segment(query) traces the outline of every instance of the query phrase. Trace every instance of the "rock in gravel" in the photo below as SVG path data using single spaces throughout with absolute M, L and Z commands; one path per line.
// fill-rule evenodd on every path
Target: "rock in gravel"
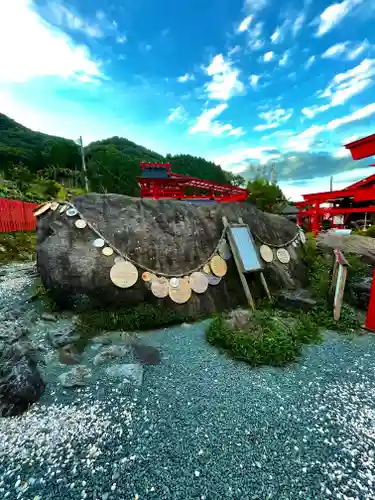
M 73 344 L 69 344 L 60 348 L 58 352 L 58 355 L 60 363 L 65 364 L 71 365 L 75 364 L 79 364 L 81 357 L 76 348 Z
M 92 373 L 90 369 L 83 365 L 78 365 L 68 372 L 64 373 L 59 376 L 59 381 L 63 388 L 71 388 L 85 386 Z
M 46 321 L 55 322 L 57 321 L 57 316 L 52 313 L 45 312 L 41 315 L 41 319 Z
M 104 349 L 94 357 L 93 361 L 94 365 L 99 365 L 116 359 L 125 357 L 129 352 L 129 348 L 125 346 L 114 345 Z
M 66 328 L 52 329 L 48 333 L 48 338 L 53 348 L 60 348 L 64 346 L 69 344 L 73 344 L 78 341 L 80 337 L 75 332 L 71 327 L 67 326 Z
M 138 364 L 120 364 L 107 367 L 105 371 L 108 376 L 112 378 L 121 378 L 127 382 L 132 383 L 137 386 L 141 386 L 143 379 L 143 367 Z
M 30 405 L 38 401 L 45 389 L 45 385 L 38 370 L 35 352 L 30 342 L 19 340 L 11 343 L 0 341 L 0 416 L 2 417 L 19 415 L 26 411 Z
M 133 352 L 135 356 L 142 364 L 155 365 L 161 363 L 161 357 L 159 351 L 155 347 L 142 344 L 133 344 L 132 346 Z
M 300 311 L 301 310 L 307 312 L 312 310 L 316 306 L 316 302 L 311 296 L 310 291 L 303 289 L 295 291 L 282 291 L 278 296 L 278 301 L 279 305 L 287 309 Z
M 253 315 L 251 310 L 238 308 L 231 311 L 226 319 L 226 323 L 227 323 L 229 327 L 236 329 L 245 329 L 249 328 L 251 321 L 252 323 Z

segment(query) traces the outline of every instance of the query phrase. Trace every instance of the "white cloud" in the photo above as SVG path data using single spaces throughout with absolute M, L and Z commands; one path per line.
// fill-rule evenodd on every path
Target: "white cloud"
M 256 75 L 254 74 L 249 77 L 249 78 L 251 86 L 255 89 L 257 88 L 260 79 L 260 75 Z
M 198 117 L 194 126 L 189 129 L 189 134 L 201 133 L 214 136 L 226 135 L 237 136 L 243 135 L 246 132 L 241 128 L 235 128 L 230 124 L 226 124 L 214 119 L 219 115 L 228 108 L 228 104 L 223 103 L 215 107 L 206 110 Z
M 194 75 L 187 73 L 186 74 L 181 76 L 177 78 L 177 81 L 181 83 L 191 80 L 194 80 Z
M 242 32 L 246 31 L 249 27 L 252 21 L 253 17 L 252 15 L 249 15 L 241 22 L 237 30 L 238 32 Z
M 362 137 L 364 137 L 358 134 L 355 134 L 350 136 L 345 138 L 346 139 L 341 140 L 341 144 L 345 145 L 348 144 L 352 143 L 352 142 L 356 141 Z
M 209 98 L 219 100 L 229 100 L 234 95 L 242 93 L 245 88 L 243 83 L 239 79 L 239 70 L 233 69 L 231 60 L 225 60 L 222 54 L 214 56 L 209 66 L 205 70 L 207 74 L 212 77 L 212 81 L 206 84 L 205 88 Z
M 258 12 L 264 8 L 268 4 L 268 0 L 245 0 L 244 6 L 246 11 L 251 12 Z
M 291 137 L 282 147 L 287 149 L 298 151 L 307 151 L 309 150 L 317 135 L 324 131 L 332 131 L 344 125 L 367 118 L 375 114 L 375 103 L 372 103 L 344 117 L 332 120 L 326 124 L 320 125 L 313 125 L 301 133 Z
M 273 57 L 274 59 L 274 53 L 272 51 L 268 51 L 270 52 L 265 53 L 263 57 L 264 62 L 268 62 L 272 61 Z
M 282 66 L 286 66 L 288 62 L 290 55 L 290 50 L 286 50 L 279 62 L 279 65 Z
M 325 34 L 331 30 L 341 22 L 344 18 L 352 9 L 355 5 L 359 4 L 363 0 L 344 0 L 339 3 L 335 3 L 326 8 L 315 22 L 318 24 L 318 28 L 316 34 L 319 37 Z
M 322 58 L 335 58 L 345 53 L 346 53 L 347 48 L 349 43 L 347 40 L 346 42 L 338 43 L 334 45 L 329 48 L 322 54 Z
M 272 133 L 261 137 L 261 140 L 267 140 L 276 137 L 289 137 L 295 135 L 295 133 L 291 131 L 286 130 L 282 130 L 280 131 L 276 131 Z
M 302 114 L 311 119 L 319 113 L 329 109 L 330 107 L 330 105 L 321 105 L 323 106 L 313 105 L 315 106 L 301 108 Z
M 78 31 L 85 33 L 87 36 L 95 38 L 100 38 L 104 36 L 102 29 L 98 25 L 94 25 L 86 21 L 61 4 L 52 2 L 47 4 L 47 8 L 46 12 L 48 20 L 64 29 L 67 28 L 71 30 Z M 33 5 L 27 0 L 16 0 L 14 3 Z M 96 16 L 98 20 L 103 20 L 106 16 L 99 11 Z
M 316 136 L 325 129 L 325 126 L 314 125 L 301 133 L 294 136 L 290 137 L 287 141 L 283 146 L 284 149 L 297 151 L 302 152 L 309 151 L 311 145 L 314 141 Z
M 254 25 L 254 27 L 249 29 L 247 33 L 247 45 L 249 50 L 252 51 L 258 50 L 264 46 L 264 42 L 261 37 L 262 36 L 263 24 L 262 22 L 259 22 Z
M 310 56 L 306 63 L 304 67 L 306 68 L 304 69 L 309 69 L 315 61 L 316 60 L 316 56 L 315 55 L 311 55 L 313 56 Z
M 117 35 L 116 42 L 120 44 L 124 44 L 127 40 L 127 37 L 124 35 L 119 35 L 118 37 Z
M 326 126 L 327 130 L 334 130 L 343 125 L 364 119 L 375 114 L 375 103 L 372 103 L 356 111 L 351 114 L 338 119 L 333 120 L 329 122 Z
M 288 29 L 290 25 L 290 21 L 286 20 L 282 25 L 277 27 L 274 32 L 271 36 L 271 42 L 274 44 L 282 43 L 284 40 L 286 36 Z
M 279 107 L 275 108 L 275 109 L 260 113 L 258 116 L 262 119 L 268 123 L 255 126 L 253 130 L 261 131 L 276 128 L 290 119 L 293 113 L 292 109 L 285 110 Z
M 8 49 L 0 51 L 0 83 L 25 82 L 33 78 L 51 76 L 84 80 L 97 81 L 103 77 L 99 63 L 91 59 L 89 51 L 86 46 L 75 46 L 70 38 L 58 29 L 46 23 L 32 8 L 32 0 L 14 0 L 10 2 L 0 2 L 0 46 Z
M 292 29 L 293 36 L 295 37 L 299 32 L 302 28 L 303 24 L 305 20 L 305 15 L 304 13 L 300 13 L 293 24 Z
M 269 147 L 255 147 L 251 148 L 244 148 L 236 149 L 229 153 L 224 155 L 219 156 L 213 159 L 216 163 L 222 166 L 222 168 L 229 170 L 234 171 L 234 168 L 239 173 L 245 170 L 248 166 L 250 162 L 255 160 L 260 162 L 261 164 L 265 164 L 270 160 L 279 158 L 281 154 L 275 153 L 271 153 Z
M 229 57 L 241 51 L 241 46 L 239 45 L 237 45 L 233 47 L 228 51 L 228 55 Z
M 360 55 L 367 49 L 371 46 L 370 45 L 367 40 L 364 40 L 363 42 L 356 47 L 349 51 L 348 55 L 348 59 L 350 60 L 354 60 L 355 59 Z
M 322 55 L 322 58 L 328 58 L 332 59 L 339 58 L 343 58 L 347 60 L 353 60 L 360 56 L 364 51 L 370 47 L 370 45 L 367 40 L 366 40 L 359 44 L 348 41 L 336 44 L 327 49 Z
M 170 110 L 170 113 L 167 120 L 169 122 L 182 122 L 186 121 L 187 117 L 187 114 L 183 106 L 179 106 L 175 108 Z
M 344 73 L 337 74 L 332 80 L 326 89 L 318 94 L 320 98 L 328 98 L 330 102 L 321 106 L 315 105 L 309 108 L 307 107 L 302 110 L 303 114 L 309 118 L 313 118 L 317 114 L 333 107 L 341 105 L 347 102 L 352 97 L 358 94 L 371 85 L 373 81 L 372 78 L 375 74 L 375 59 L 364 59 L 360 64 Z
M 344 148 L 339 148 L 333 153 L 333 157 L 340 159 L 344 158 L 351 157 L 351 155 L 350 151 Z

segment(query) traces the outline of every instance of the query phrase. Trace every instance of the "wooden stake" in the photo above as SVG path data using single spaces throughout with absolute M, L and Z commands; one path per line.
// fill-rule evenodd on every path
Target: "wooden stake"
M 339 264 L 338 277 L 336 287 L 334 302 L 334 320 L 337 321 L 340 319 L 341 310 L 343 299 L 346 280 L 347 274 L 347 266 Z
M 263 286 L 270 301 L 271 303 L 273 300 L 270 292 L 265 278 L 263 272 L 260 272 L 260 278 Z

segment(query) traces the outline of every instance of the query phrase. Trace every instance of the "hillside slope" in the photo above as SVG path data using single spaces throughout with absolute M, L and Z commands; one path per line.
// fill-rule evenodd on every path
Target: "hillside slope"
M 119 137 L 113 137 L 93 142 L 85 148 L 85 156 L 90 190 L 101 193 L 106 192 L 118 193 L 133 196 L 139 195 L 139 187 L 136 179 L 141 173 L 140 161 L 156 162 L 169 161 L 174 172 L 214 181 L 220 183 L 238 182 L 237 178 L 222 170 L 220 166 L 201 158 L 189 155 L 163 156 L 127 139 Z M 70 186 L 83 187 L 84 183 L 82 173 L 80 151 L 78 145 L 70 140 L 33 131 L 16 122 L 5 115 L 0 114 L 0 171 L 7 180 L 19 183 L 21 177 L 21 184 L 26 184 L 30 182 L 30 174 L 35 179 L 49 179 L 63 183 L 67 181 Z M 22 164 L 22 168 L 14 166 Z

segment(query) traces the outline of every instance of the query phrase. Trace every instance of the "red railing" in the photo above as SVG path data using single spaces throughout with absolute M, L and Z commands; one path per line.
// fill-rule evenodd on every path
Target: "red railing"
M 37 206 L 37 204 L 4 198 L 0 198 L 0 232 L 29 231 L 36 229 L 36 219 L 33 213 Z

